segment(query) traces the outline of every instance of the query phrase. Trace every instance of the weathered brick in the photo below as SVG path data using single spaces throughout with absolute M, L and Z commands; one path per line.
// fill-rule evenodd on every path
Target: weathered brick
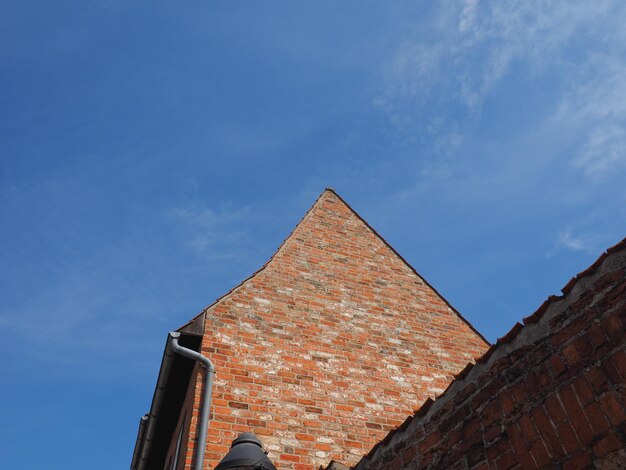
M 596 348 L 601 347 L 607 340 L 607 339 L 602 329 L 596 324 L 592 325 L 587 333 L 587 336 L 591 344 Z
M 487 346 L 428 285 L 332 192 L 326 192 L 265 268 L 208 309 L 202 348 L 213 355 L 224 371 L 215 397 L 208 461 L 212 465 L 239 430 L 251 427 L 272 443 L 271 457 L 280 468 L 310 470 L 335 459 L 353 465 L 380 440 L 380 444 L 356 466 L 357 470 L 418 468 L 479 469 L 587 468 L 624 445 L 626 430 L 625 386 L 626 354 L 623 349 L 626 290 L 623 252 L 614 250 L 604 262 L 623 266 L 606 276 L 601 262 L 569 284 L 562 299 L 553 297 L 542 306 L 540 314 L 552 316 L 547 323 L 541 315 L 524 327 L 519 326 L 479 360 L 479 366 L 466 367 L 469 351 L 475 358 Z M 195 425 L 202 384 L 196 379 L 185 406 L 195 411 L 191 421 Z M 429 396 L 435 396 L 448 387 L 451 376 L 463 370 L 456 383 L 434 403 L 430 401 L 413 416 L 405 417 Z M 192 451 L 195 430 L 186 438 Z
M 520 416 L 518 420 L 523 438 L 527 445 L 530 446 L 537 438 L 537 434 L 532 421 L 528 414 L 523 414 L 525 415 Z
M 514 451 L 517 461 L 519 461 L 525 469 L 533 469 L 538 468 L 534 461 L 530 452 L 530 447 L 525 443 L 518 425 L 515 423 L 506 431 Z
M 603 433 L 610 428 L 609 426 L 599 405 L 599 404 L 594 402 L 588 405 L 584 410 L 586 416 L 590 423 L 595 435 L 597 436 Z
M 569 422 L 565 422 L 557 427 L 557 432 L 561 439 L 561 443 L 564 449 L 566 454 L 571 454 L 580 448 L 580 444 L 577 439 L 576 435 L 572 427 Z
M 503 436 L 487 448 L 487 456 L 489 461 L 495 461 L 499 458 L 506 453 L 511 451 L 512 449 L 507 436 Z
M 517 459 L 516 461 L 515 455 L 512 451 L 508 451 L 499 457 L 496 461 L 496 466 L 497 470 L 507 470 L 512 468 L 518 464 Z
M 467 463 L 471 467 L 481 462 L 485 459 L 485 449 L 483 444 L 479 443 L 470 448 L 466 454 Z
M 332 191 L 326 190 L 265 267 L 206 309 L 201 349 L 216 364 L 217 372 L 210 437 L 214 446 L 207 455 L 207 465 L 215 466 L 219 446 L 228 446 L 240 430 L 252 430 L 272 445 L 271 456 L 277 466 L 284 469 L 327 464 L 331 454 L 344 463 L 356 463 L 361 454 L 384 436 L 384 431 L 401 424 L 409 412 L 437 390 L 445 389 L 451 377 L 484 352 L 488 345 L 405 261 Z M 182 410 L 194 415 L 185 448 L 193 450 L 202 383 L 194 375 L 193 389 Z
M 621 448 L 623 444 L 620 439 L 615 433 L 609 432 L 609 433 L 596 442 L 593 446 L 593 452 L 596 457 L 602 457 Z
M 609 359 L 612 363 L 622 379 L 622 383 L 626 382 L 626 350 L 621 350 L 614 353 Z
M 593 367 L 584 373 L 585 378 L 591 386 L 594 391 L 594 395 L 598 396 L 605 392 L 609 386 L 608 381 L 606 377 L 598 367 Z
M 552 420 L 556 425 L 564 421 L 567 417 L 567 416 L 556 394 L 552 394 L 546 398 L 544 403 L 546 409 Z
M 602 371 L 606 377 L 610 380 L 610 382 L 614 384 L 618 384 L 622 383 L 621 376 L 614 363 L 614 362 L 609 359 L 607 359 L 602 362 L 601 367 Z
M 592 389 L 583 375 L 580 375 L 574 380 L 573 385 L 577 397 L 581 404 L 584 406 L 594 401 L 595 398 Z
M 624 331 L 620 322 L 616 316 L 612 315 L 608 315 L 601 320 L 601 326 L 608 338 L 616 338 L 623 337 Z M 604 307 L 608 309 L 614 305 L 612 304 Z
M 604 414 L 607 419 L 613 426 L 617 426 L 623 422 L 626 418 L 626 414 L 622 406 L 616 396 L 616 392 L 611 392 L 606 394 L 600 398 L 600 403 L 604 411 Z
M 582 470 L 586 469 L 591 468 L 591 455 L 587 452 L 581 452 L 571 458 L 563 463 L 563 470 Z
M 556 355 L 554 356 L 553 356 L 549 359 L 552 370 L 552 372 L 554 376 L 558 376 L 564 372 L 566 371 L 566 366 L 564 362 L 561 358 L 560 356 Z
M 539 468 L 545 468 L 551 460 L 551 458 L 542 440 L 537 440 L 531 447 L 531 453 L 536 463 Z
M 585 414 L 578 400 L 575 392 L 572 386 L 568 385 L 562 389 L 559 393 L 560 398 L 570 422 L 581 444 L 586 445 L 593 439 L 594 434 L 585 416 Z
M 544 443 L 552 456 L 561 455 L 562 449 L 559 436 L 556 433 L 545 411 L 540 407 L 535 407 L 532 412 L 532 416 L 536 429 L 538 429 L 541 439 Z
M 622 270 L 618 270 L 610 273 L 607 273 L 601 276 L 593 283 L 593 287 L 594 291 L 599 292 L 603 291 L 608 288 L 612 288 L 620 279 L 624 277 Z

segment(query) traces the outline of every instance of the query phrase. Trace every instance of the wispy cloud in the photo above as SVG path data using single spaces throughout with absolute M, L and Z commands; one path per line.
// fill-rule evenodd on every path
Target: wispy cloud
M 589 238 L 581 235 L 573 235 L 570 229 L 565 229 L 558 234 L 558 244 L 563 247 L 575 251 L 586 251 L 590 248 L 589 243 Z
M 234 258 L 241 253 L 242 246 L 248 237 L 245 227 L 245 220 L 251 218 L 251 212 L 249 207 L 236 208 L 228 206 L 224 206 L 216 209 L 212 208 L 180 207 L 169 210 L 170 219 L 179 226 L 179 233 L 184 245 L 198 254 L 210 259 L 227 259 Z
M 542 2 L 534 1 L 512 2 L 479 2 L 475 0 L 467 0 L 463 3 L 453 2 L 443 2 L 437 12 L 433 29 L 420 38 L 407 41 L 393 57 L 390 70 L 390 87 L 386 90 L 388 99 L 398 95 L 420 95 L 432 88 L 448 87 L 449 93 L 442 98 L 447 101 L 458 101 L 472 109 L 479 108 L 485 97 L 493 87 L 510 69 L 514 61 L 520 60 L 539 70 L 563 60 L 563 48 L 572 44 L 572 39 L 579 33 L 588 32 L 600 24 L 606 25 L 607 14 L 616 9 L 617 1 L 584 2 Z
M 588 138 L 579 157 L 575 159 L 574 164 L 577 168 L 581 168 L 587 175 L 594 176 L 600 176 L 609 172 L 617 166 L 623 166 L 626 162 L 626 133 L 623 127 L 619 127 L 613 124 L 607 124 L 606 129 L 600 126 L 592 128 L 588 134 Z
M 626 134 L 624 130 L 626 125 L 626 62 L 619 62 L 616 58 L 603 53 L 594 55 L 579 73 L 590 77 L 581 78 L 568 90 L 554 116 L 556 121 L 582 137 L 580 148 L 572 162 L 573 167 L 582 171 L 587 177 L 600 178 L 615 170 L 626 168 Z M 626 53 L 626 48 L 622 53 Z
M 626 60 L 626 36 L 623 25 L 626 20 L 626 4 L 617 0 L 603 0 L 591 3 L 580 1 L 528 1 L 506 2 L 467 0 L 461 3 L 452 1 L 440 3 L 428 25 L 421 23 L 418 31 L 404 42 L 387 64 L 385 85 L 376 102 L 389 116 L 395 126 L 405 132 L 419 134 L 432 143 L 436 153 L 459 149 L 477 121 L 481 120 L 485 104 L 504 86 L 510 86 L 510 80 L 524 81 L 523 87 L 552 85 L 554 93 L 534 117 L 533 122 L 552 126 L 553 138 L 570 147 L 567 165 L 589 178 L 601 178 L 617 167 L 626 168 Z M 516 101 L 523 108 L 525 103 Z
M 592 256 L 596 256 L 604 249 L 617 241 L 619 239 L 606 232 L 606 227 L 601 226 L 595 218 L 590 216 L 587 220 L 583 220 L 579 224 L 567 225 L 556 233 L 552 247 L 546 253 L 546 258 L 551 258 L 559 253 L 568 252 L 580 252 Z
M 13 350 L 5 343 L 4 353 L 12 354 L 18 351 L 22 356 L 39 362 L 55 372 L 74 376 L 85 373 L 85 365 L 106 357 L 106 361 L 98 361 L 89 373 L 94 377 L 123 360 L 129 368 L 131 363 L 136 364 L 136 356 L 146 352 L 146 344 L 136 341 L 136 333 L 140 328 L 146 335 L 162 326 L 158 315 L 163 315 L 163 307 L 156 298 L 138 289 L 133 292 L 125 286 L 124 273 L 116 273 L 123 278 L 107 277 L 105 273 L 77 268 L 72 272 L 67 272 L 60 281 L 48 286 L 40 286 L 40 290 L 25 298 L 20 304 L 4 309 L 0 315 L 0 327 L 10 337 L 9 345 L 13 343 Z

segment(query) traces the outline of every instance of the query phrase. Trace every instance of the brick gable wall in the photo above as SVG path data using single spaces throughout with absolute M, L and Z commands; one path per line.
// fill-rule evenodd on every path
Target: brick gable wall
M 546 468 L 581 469 L 591 468 L 626 469 L 626 240 L 604 254 L 589 270 L 575 277 L 563 290 L 564 296 L 551 298 L 534 314 L 526 319 L 524 328 L 519 324 L 472 367 L 468 367 L 451 385 L 444 395 L 433 402 L 427 401 L 421 409 L 370 451 L 356 466 L 356 470 L 383 469 L 523 469 Z
M 315 469 L 333 459 L 352 464 L 427 397 L 440 393 L 448 386 L 452 376 L 485 351 L 488 345 L 460 316 L 357 215 L 334 192 L 326 190 L 271 260 L 259 272 L 207 309 L 202 353 L 211 358 L 217 369 L 206 459 L 208 468 L 212 468 L 226 453 L 231 442 L 241 431 L 252 431 L 261 438 L 273 462 L 281 469 Z M 190 469 L 202 382 L 196 379 L 194 399 L 189 404 L 193 417 L 184 459 Z

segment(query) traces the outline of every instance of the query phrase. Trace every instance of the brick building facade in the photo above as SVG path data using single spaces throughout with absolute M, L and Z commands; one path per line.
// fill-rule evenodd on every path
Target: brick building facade
M 227 453 L 230 443 L 240 432 L 251 431 L 260 437 L 278 469 L 398 469 L 487 469 L 582 468 L 626 469 L 626 240 L 605 252 L 596 263 L 566 284 L 562 296 L 554 296 L 491 347 L 449 304 L 331 189 L 325 191 L 269 261 L 258 271 L 179 329 L 181 344 L 210 358 L 217 368 L 204 468 L 212 468 Z M 132 465 L 139 469 L 190 469 L 196 452 L 197 430 L 205 371 L 193 361 L 173 353 L 167 343 L 150 412 L 142 420 Z
M 502 338 L 474 365 L 469 365 L 451 384 L 445 393 L 434 401 L 429 400 L 397 429 L 390 433 L 355 466 L 355 470 L 402 469 L 579 469 L 626 469 L 626 239 L 603 254 L 594 265 L 574 278 L 562 289 L 563 295 L 551 297 L 532 315 L 524 319 L 524 326 L 518 324 Z
M 325 191 L 269 261 L 256 273 L 222 297 L 181 329 L 181 343 L 209 357 L 217 368 L 204 468 L 212 468 L 226 453 L 232 440 L 242 431 L 252 431 L 261 438 L 273 462 L 281 469 L 317 469 L 332 459 L 353 464 L 428 397 L 442 393 L 454 375 L 485 352 L 489 345 L 429 284 L 332 190 Z M 133 459 L 138 468 L 191 468 L 195 446 L 204 371 L 190 360 L 170 353 L 167 345 L 150 414 L 145 416 Z

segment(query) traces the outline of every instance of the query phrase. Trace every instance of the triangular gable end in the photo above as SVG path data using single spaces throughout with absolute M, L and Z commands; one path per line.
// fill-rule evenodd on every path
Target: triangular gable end
M 270 452 L 270 458 L 281 468 L 292 468 L 295 461 L 311 468 L 324 464 L 330 459 L 353 463 L 361 452 L 350 451 L 351 447 L 369 448 L 392 427 L 399 424 L 422 401 L 443 391 L 453 375 L 484 352 L 488 344 L 455 310 L 342 199 L 332 189 L 326 189 L 277 251 L 261 269 L 205 309 L 202 352 L 213 360 L 217 372 L 206 462 L 213 466 L 228 449 L 234 433 L 249 430 L 260 436 Z M 198 386 L 193 386 L 193 398 L 188 406 L 197 410 L 201 394 Z M 194 432 L 187 441 L 187 450 L 194 447 Z
M 294 229 L 283 241 L 276 251 L 265 264 L 235 287 L 217 299 L 186 324 L 180 327 L 178 331 L 184 332 L 188 331 L 197 334 L 199 324 L 203 327 L 206 313 L 240 289 L 271 265 L 291 243 L 292 239 L 302 230 L 302 226 L 307 224 L 310 218 L 315 218 L 315 222 L 320 223 L 328 228 L 338 230 L 339 235 L 346 235 L 346 232 L 350 232 L 350 225 L 361 225 L 382 243 L 389 250 L 388 257 L 394 256 L 399 260 L 426 286 L 443 302 L 447 305 L 449 309 L 487 345 L 490 344 L 479 331 L 469 322 L 425 279 L 364 219 L 332 188 L 325 188 Z M 345 218 L 339 225 L 336 217 L 321 217 L 315 213 L 319 210 L 323 211 L 326 205 L 326 211 L 332 214 L 343 213 Z M 333 209 L 328 210 L 330 205 Z M 351 213 L 352 217 L 346 216 Z

